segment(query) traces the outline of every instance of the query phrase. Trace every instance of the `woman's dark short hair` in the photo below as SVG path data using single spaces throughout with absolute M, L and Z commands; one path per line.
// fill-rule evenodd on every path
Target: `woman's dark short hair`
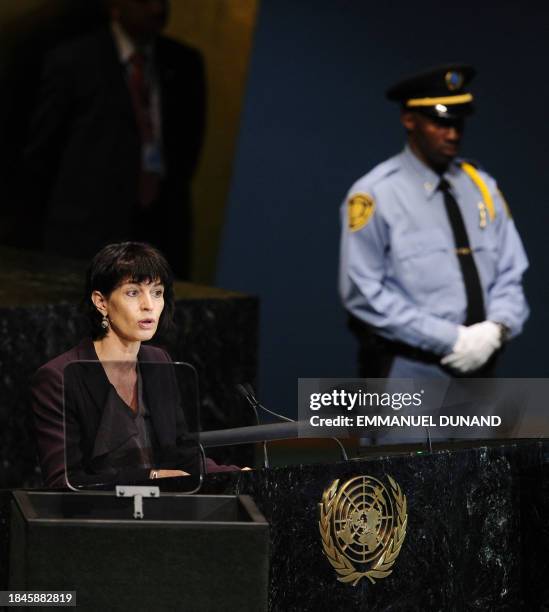
M 135 242 L 122 242 L 108 245 L 101 249 L 93 258 L 86 276 L 86 286 L 82 304 L 91 326 L 91 334 L 94 341 L 103 338 L 108 331 L 101 327 L 102 316 L 91 300 L 92 291 L 100 291 L 106 298 L 118 287 L 125 282 L 132 282 L 137 283 L 158 281 L 164 285 L 164 308 L 159 321 L 158 332 L 161 334 L 169 332 L 173 327 L 174 302 L 173 283 L 173 275 L 169 265 L 164 256 L 155 248 L 147 243 Z

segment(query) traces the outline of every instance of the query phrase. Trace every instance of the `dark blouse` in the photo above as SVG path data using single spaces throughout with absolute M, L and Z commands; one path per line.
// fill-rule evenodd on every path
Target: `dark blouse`
M 138 467 L 152 469 L 155 465 L 155 451 L 158 447 L 150 413 L 147 407 L 143 391 L 143 382 L 140 369 L 138 366 L 137 387 L 137 408 L 135 412 L 121 399 L 114 386 L 110 384 L 109 394 L 103 414 L 103 419 L 108 423 L 110 427 L 100 427 L 94 444 L 94 457 L 101 460 L 104 464 L 117 468 Z M 110 426 L 116 419 L 118 431 L 125 432 L 122 436 L 125 440 L 118 446 L 114 447 L 111 441 L 112 433 Z M 118 415 L 108 414 L 112 411 L 116 411 Z

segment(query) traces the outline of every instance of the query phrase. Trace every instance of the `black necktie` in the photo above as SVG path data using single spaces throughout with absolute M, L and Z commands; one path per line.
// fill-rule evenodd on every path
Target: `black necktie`
M 485 314 L 483 294 L 479 275 L 469 241 L 464 221 L 457 203 L 450 190 L 450 185 L 445 179 L 441 179 L 438 189 L 443 193 L 447 213 L 454 237 L 456 247 L 455 251 L 458 258 L 465 287 L 467 302 L 466 320 L 464 324 L 469 325 L 480 322 L 485 320 Z

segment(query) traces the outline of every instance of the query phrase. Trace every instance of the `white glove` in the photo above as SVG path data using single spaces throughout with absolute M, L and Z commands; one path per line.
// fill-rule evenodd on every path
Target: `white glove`
M 501 329 L 499 325 L 491 321 L 485 321 L 468 327 L 458 326 L 458 338 L 453 348 L 453 352 L 446 356 L 441 360 L 441 364 L 449 367 L 463 374 L 477 370 L 485 364 L 495 351 L 501 347 Z

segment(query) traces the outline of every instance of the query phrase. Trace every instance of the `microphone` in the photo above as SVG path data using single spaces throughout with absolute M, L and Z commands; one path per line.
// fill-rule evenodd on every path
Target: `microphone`
M 269 414 L 276 417 L 281 420 L 289 422 L 295 422 L 294 420 L 283 415 L 274 412 L 270 410 L 265 407 L 259 402 L 255 396 L 253 388 L 250 383 L 238 384 L 237 387 L 240 392 L 247 400 L 254 410 L 257 416 L 257 408 L 260 408 Z
M 287 422 L 296 422 L 295 420 L 268 409 L 259 402 L 255 395 L 253 387 L 248 382 L 243 384 L 238 384 L 237 389 L 252 407 L 257 417 L 257 408 L 260 408 L 269 414 Z M 337 443 L 340 449 L 342 458 L 344 461 L 348 461 L 348 457 L 345 448 L 338 438 L 332 437 L 331 439 Z M 266 455 L 266 442 L 264 442 L 264 450 Z
M 254 403 L 255 397 L 251 396 L 247 389 L 240 383 L 236 385 L 236 388 L 239 392 L 247 401 L 251 407 L 254 413 L 257 425 L 261 424 L 260 423 L 257 408 L 258 404 L 257 399 Z M 264 458 L 263 463 L 265 468 L 268 468 L 270 466 L 267 449 L 267 442 L 264 440 L 262 444 L 263 446 L 263 452 Z

